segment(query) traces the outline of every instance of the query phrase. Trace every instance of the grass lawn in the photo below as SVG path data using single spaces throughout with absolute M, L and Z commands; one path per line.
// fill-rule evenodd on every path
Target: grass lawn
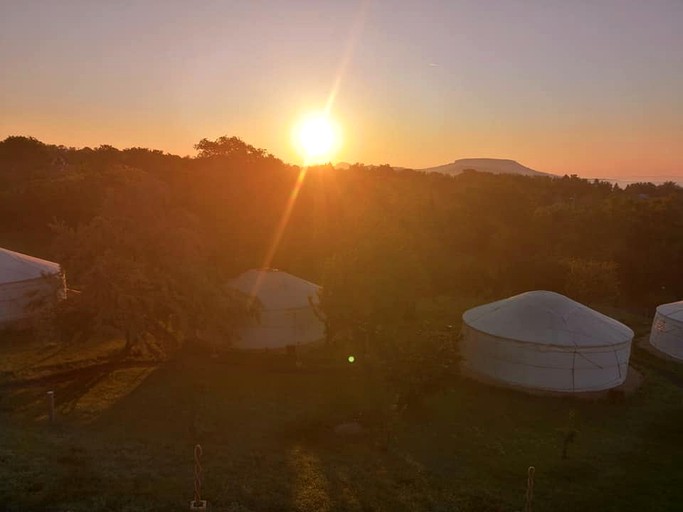
M 47 510 L 61 511 L 188 510 L 193 488 L 193 445 L 202 443 L 204 477 L 203 494 L 214 510 L 237 511 L 457 511 L 523 511 L 528 465 L 536 467 L 534 510 L 559 512 L 583 510 L 618 511 L 680 510 L 683 503 L 683 442 L 683 365 L 661 360 L 634 346 L 632 362 L 644 375 L 644 384 L 635 394 L 618 400 L 594 403 L 562 398 L 535 397 L 458 379 L 451 390 L 430 400 L 421 411 L 395 419 L 390 440 L 372 410 L 388 400 L 378 379 L 357 363 L 330 363 L 319 350 L 304 355 L 304 367 L 296 371 L 275 356 L 220 360 L 186 352 L 159 366 L 142 361 L 113 366 L 102 362 L 117 349 L 117 340 L 103 340 L 81 347 L 46 346 L 8 334 L 0 335 L 0 506 L 4 511 Z M 333 425 L 356 418 L 367 427 L 363 435 L 351 439 L 333 434 Z M 47 425 L 45 392 L 54 388 L 59 416 L 57 425 Z M 572 420 L 579 432 L 566 460 L 561 459 L 563 435 Z M 650 319 L 630 318 L 640 335 L 647 331 Z

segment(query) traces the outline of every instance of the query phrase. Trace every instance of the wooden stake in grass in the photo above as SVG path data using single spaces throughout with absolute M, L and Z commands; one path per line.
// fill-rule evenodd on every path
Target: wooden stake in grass
M 48 407 L 48 416 L 50 424 L 54 423 L 55 419 L 54 396 L 54 391 L 48 391 L 47 393 Z
M 194 498 L 190 503 L 190 510 L 195 511 L 207 511 L 207 501 L 201 499 L 201 495 L 202 475 L 203 471 L 200 462 L 200 458 L 202 454 L 202 450 L 201 445 L 197 444 L 194 449 L 194 458 L 195 464 L 194 473 L 195 477 L 194 486 Z
M 569 419 L 567 427 L 565 433 L 563 444 L 562 455 L 562 459 L 568 459 L 568 451 L 569 445 L 575 441 L 578 431 L 576 425 L 576 413 L 574 410 L 570 410 L 569 415 Z
M 526 496 L 525 512 L 532 512 L 533 508 L 533 494 L 534 482 L 535 466 L 529 466 L 528 471 L 527 489 Z

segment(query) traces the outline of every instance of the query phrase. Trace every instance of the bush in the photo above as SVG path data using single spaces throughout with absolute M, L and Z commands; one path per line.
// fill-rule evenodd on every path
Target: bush
M 449 330 L 444 331 L 408 326 L 391 333 L 383 332 L 382 354 L 381 365 L 387 383 L 396 396 L 396 407 L 401 411 L 418 406 L 429 396 L 447 389 L 454 381 L 458 374 L 458 357 L 454 333 Z

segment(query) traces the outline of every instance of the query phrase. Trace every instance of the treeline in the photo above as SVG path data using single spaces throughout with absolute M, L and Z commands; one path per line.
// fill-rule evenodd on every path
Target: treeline
M 119 150 L 109 146 L 79 149 L 48 145 L 31 138 L 10 137 L 0 143 L 0 232 L 18 232 L 55 241 L 50 253 L 65 265 L 71 286 L 111 296 L 93 298 L 113 311 L 123 295 L 130 303 L 111 315 L 123 330 L 148 331 L 147 322 L 169 326 L 172 318 L 193 333 L 199 327 L 169 311 L 189 310 L 211 316 L 209 305 L 219 292 L 206 283 L 220 283 L 243 270 L 269 264 L 326 285 L 323 300 L 332 330 L 371 329 L 412 318 L 418 298 L 444 295 L 495 298 L 533 289 L 555 290 L 588 303 L 609 302 L 645 309 L 683 297 L 683 190 L 675 184 L 637 184 L 621 189 L 608 183 L 567 176 L 558 179 L 468 172 L 454 177 L 359 164 L 343 170 L 322 166 L 303 171 L 233 137 L 199 141 L 197 157 L 185 158 L 143 148 Z M 270 262 L 266 261 L 280 224 L 285 228 Z M 226 307 L 238 318 L 243 312 L 235 298 Z M 102 284 L 113 279 L 118 289 Z M 135 319 L 124 318 L 134 309 Z M 201 325 L 212 324 L 202 317 Z

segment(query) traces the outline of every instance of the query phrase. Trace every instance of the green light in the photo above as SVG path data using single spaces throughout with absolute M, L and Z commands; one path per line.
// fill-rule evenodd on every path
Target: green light
M 350 363 L 354 363 L 355 359 L 356 358 L 352 355 L 348 356 L 348 362 Z

